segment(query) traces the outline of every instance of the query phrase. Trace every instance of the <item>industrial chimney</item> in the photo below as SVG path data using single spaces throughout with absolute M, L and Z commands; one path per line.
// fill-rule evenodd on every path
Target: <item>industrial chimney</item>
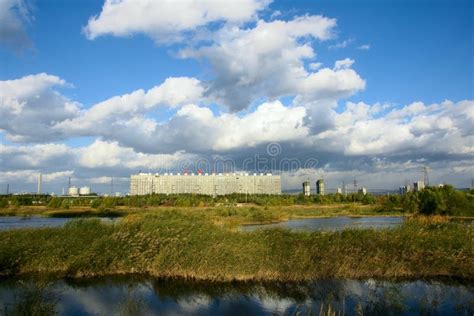
M 42 192 L 42 173 L 39 173 L 38 181 L 37 194 L 41 194 Z

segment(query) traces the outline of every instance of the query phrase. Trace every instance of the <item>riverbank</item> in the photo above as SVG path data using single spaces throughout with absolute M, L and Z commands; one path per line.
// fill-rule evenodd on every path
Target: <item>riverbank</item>
M 120 274 L 144 274 L 156 277 L 177 277 L 217 281 L 246 280 L 281 281 L 304 281 L 328 278 L 420 278 L 446 277 L 474 280 L 474 256 L 472 246 L 474 235 L 472 227 L 440 218 L 411 218 L 398 228 L 386 230 L 348 230 L 330 233 L 314 232 L 292 232 L 281 229 L 265 230 L 247 233 L 229 229 L 228 225 L 216 225 L 211 215 L 191 210 L 166 210 L 151 214 L 132 214 L 122 218 L 118 224 L 103 224 L 98 220 L 76 220 L 61 228 L 27 229 L 0 232 L 0 275 L 19 275 L 33 273 L 51 273 L 59 277 L 87 277 Z
M 117 207 L 105 209 L 96 209 L 89 207 L 79 206 L 66 209 L 61 209 L 45 206 L 19 206 L 0 209 L 0 216 L 31 216 L 62 217 L 118 217 L 136 214 L 158 214 L 162 212 L 167 212 L 171 210 L 178 210 L 184 213 L 202 213 L 216 221 L 224 219 L 228 222 L 235 222 L 239 224 L 246 223 L 265 223 L 282 221 L 294 218 L 328 217 L 335 216 L 398 216 L 406 214 L 399 211 L 388 211 L 380 212 L 378 205 L 364 205 L 360 203 L 340 203 L 328 205 L 305 205 L 283 206 L 260 206 L 250 203 L 246 204 L 245 203 L 230 206 L 220 205 L 212 207 L 172 207 L 168 206 L 150 207 Z

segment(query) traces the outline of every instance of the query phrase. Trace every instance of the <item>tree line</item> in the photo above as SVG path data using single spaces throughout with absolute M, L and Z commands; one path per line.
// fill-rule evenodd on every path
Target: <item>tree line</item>
M 455 190 L 451 185 L 445 185 L 441 187 L 428 187 L 420 191 L 412 191 L 402 195 L 392 195 L 381 197 L 381 211 L 398 210 L 410 213 L 417 213 L 425 215 L 440 215 L 463 216 L 474 216 L 474 189 L 466 192 Z
M 62 208 L 67 209 L 74 206 L 91 207 L 95 209 L 111 209 L 119 206 L 134 207 L 138 208 L 143 207 L 168 206 L 177 207 L 211 207 L 219 205 L 231 206 L 241 203 L 249 203 L 261 206 L 321 205 L 340 203 L 360 203 L 368 205 L 378 205 L 380 211 L 397 211 L 430 215 L 457 215 L 474 216 L 474 190 L 466 192 L 456 190 L 451 186 L 447 185 L 442 187 L 428 187 L 419 192 L 409 192 L 403 195 L 395 194 L 376 196 L 370 194 L 354 193 L 345 195 L 341 194 L 313 195 L 309 196 L 284 194 L 278 195 L 256 194 L 257 195 L 233 194 L 213 197 L 208 195 L 190 194 L 178 194 L 174 195 L 156 194 L 137 196 L 113 197 L 56 197 L 48 195 L 5 195 L 0 197 L 0 208 L 23 206 L 43 205 L 53 208 Z

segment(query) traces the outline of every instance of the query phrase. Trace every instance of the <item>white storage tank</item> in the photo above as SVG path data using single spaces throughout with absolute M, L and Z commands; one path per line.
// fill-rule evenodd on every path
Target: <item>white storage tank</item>
M 69 188 L 68 191 L 68 195 L 73 196 L 77 196 L 79 193 L 79 189 L 76 187 L 73 186 Z
M 82 195 L 90 195 L 91 193 L 91 191 L 90 187 L 86 186 L 84 186 L 79 189 L 79 194 Z

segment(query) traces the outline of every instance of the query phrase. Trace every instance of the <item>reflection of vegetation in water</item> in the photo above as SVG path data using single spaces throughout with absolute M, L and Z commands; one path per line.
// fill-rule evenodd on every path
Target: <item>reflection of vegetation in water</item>
M 387 283 L 380 281 L 369 280 L 366 282 L 367 286 L 367 297 L 364 304 L 359 307 L 363 314 L 368 315 L 373 315 L 382 314 L 387 311 L 391 311 L 397 314 L 399 314 L 405 311 L 405 306 L 404 302 L 407 298 L 403 296 L 402 291 L 403 283 L 397 284 Z
M 0 315 L 55 315 L 56 309 L 64 311 L 65 304 L 69 304 L 74 297 L 87 293 L 87 297 L 93 296 L 98 306 L 102 306 L 102 310 L 95 310 L 100 313 L 113 313 L 117 315 L 145 315 L 156 312 L 187 313 L 209 313 L 216 314 L 228 312 L 230 306 L 241 306 L 243 311 L 266 314 L 305 315 L 315 315 L 326 316 L 351 314 L 362 315 L 400 314 L 408 312 L 429 314 L 438 313 L 457 313 L 469 315 L 473 312 L 473 301 L 472 286 L 435 282 L 389 282 L 370 279 L 366 281 L 329 279 L 312 283 L 282 282 L 208 282 L 179 279 L 163 279 L 155 280 L 144 277 L 121 276 L 95 279 L 53 280 L 32 279 L 28 280 L 12 280 L 0 283 L 0 293 L 13 293 L 12 297 L 0 300 L 1 304 L 9 304 L 1 308 Z M 88 301 L 77 300 L 76 304 L 87 311 L 86 305 Z M 110 311 L 111 301 L 116 303 Z
M 126 296 L 121 301 L 119 305 L 119 314 L 124 316 L 133 315 L 133 316 L 146 315 L 146 304 L 143 298 L 139 296 L 139 295 L 129 291 Z
M 407 283 L 394 283 L 382 281 L 369 280 L 365 282 L 361 281 L 339 280 L 332 279 L 311 283 L 256 283 L 248 282 L 226 283 L 213 283 L 196 281 L 176 280 L 155 280 L 154 289 L 157 296 L 161 298 L 170 298 L 176 302 L 182 300 L 189 300 L 195 297 L 204 297 L 210 299 L 230 299 L 244 296 L 258 297 L 260 301 L 284 301 L 289 300 L 293 303 L 286 312 L 292 315 L 343 315 L 347 313 L 359 315 L 380 315 L 389 311 L 395 314 L 405 313 L 411 309 L 428 312 L 437 310 L 436 306 L 422 298 L 418 305 L 412 306 L 407 306 L 412 292 L 406 290 Z
M 56 308 L 57 300 L 48 283 L 43 281 L 38 281 L 36 282 L 20 282 L 20 288 L 14 290 L 14 297 L 12 302 L 4 307 L 4 311 L 0 315 L 16 315 L 20 316 L 29 315 L 33 316 L 52 315 L 57 314 Z

